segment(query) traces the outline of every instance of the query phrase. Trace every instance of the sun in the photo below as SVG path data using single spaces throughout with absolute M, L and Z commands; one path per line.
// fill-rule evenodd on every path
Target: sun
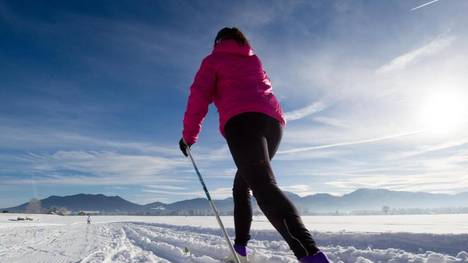
M 461 93 L 451 92 L 446 91 L 444 92 L 435 92 L 422 97 L 421 100 L 421 106 L 417 117 L 424 132 L 432 134 L 444 135 L 449 134 L 462 128 L 468 121 L 467 107 L 466 105 L 468 102 Z

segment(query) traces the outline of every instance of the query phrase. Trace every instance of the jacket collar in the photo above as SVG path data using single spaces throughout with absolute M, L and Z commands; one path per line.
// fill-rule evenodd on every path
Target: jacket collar
M 213 50 L 213 53 L 217 53 L 220 52 L 236 54 L 246 56 L 251 56 L 255 55 L 252 49 L 249 45 L 240 46 L 236 41 L 232 40 L 224 40 L 216 44 L 216 45 Z

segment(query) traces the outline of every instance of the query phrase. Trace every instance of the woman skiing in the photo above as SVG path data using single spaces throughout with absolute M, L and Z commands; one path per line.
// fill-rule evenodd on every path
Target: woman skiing
M 300 262 L 311 263 L 322 263 L 329 262 L 326 256 L 318 248 L 310 233 L 304 225 L 295 206 L 277 186 L 270 162 L 277 150 L 280 142 L 285 121 L 280 104 L 272 93 L 271 83 L 263 68 L 260 60 L 254 53 L 244 35 L 236 28 L 226 28 L 219 31 L 215 39 L 213 52 L 203 60 L 191 87 L 183 123 L 184 125 L 182 138 L 179 143 L 181 151 L 187 156 L 186 148 L 195 143 L 208 110 L 208 105 L 214 102 L 219 112 L 221 133 L 225 137 L 237 168 L 233 186 L 235 237 L 234 247 L 243 262 L 247 262 L 247 254 L 246 247 L 250 237 L 249 233 L 252 219 L 252 210 L 250 200 L 250 189 L 255 197 L 260 208 L 267 218 L 288 244 Z

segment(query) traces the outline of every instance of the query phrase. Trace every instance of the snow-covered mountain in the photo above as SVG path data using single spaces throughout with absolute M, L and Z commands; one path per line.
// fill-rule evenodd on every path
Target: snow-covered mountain
M 421 192 L 394 191 L 383 189 L 359 189 L 342 196 L 338 196 L 322 193 L 301 197 L 293 193 L 286 192 L 287 196 L 293 201 L 304 214 L 361 211 L 380 211 L 384 205 L 392 209 L 424 209 L 468 207 L 468 192 L 453 195 L 445 194 L 436 194 Z M 211 213 L 211 209 L 206 199 L 202 198 L 189 199 L 167 204 L 158 202 L 142 205 L 130 202 L 118 196 L 107 196 L 100 194 L 78 194 L 64 197 L 53 196 L 40 200 L 42 212 L 55 208 L 63 207 L 70 211 L 76 212 L 83 211 L 96 211 L 107 214 L 149 214 L 172 215 L 205 215 Z M 220 200 L 214 200 L 217 207 L 222 214 L 232 214 L 233 204 L 232 197 Z M 28 202 L 18 206 L 2 209 L 11 212 L 25 212 L 28 207 Z M 258 210 L 255 200 L 253 197 L 253 209 Z

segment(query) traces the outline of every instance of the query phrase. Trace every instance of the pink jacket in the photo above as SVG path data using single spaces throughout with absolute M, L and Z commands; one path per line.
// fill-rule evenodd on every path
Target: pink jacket
M 266 114 L 275 118 L 284 126 L 285 122 L 280 104 L 272 93 L 271 83 L 259 59 L 248 45 L 241 46 L 232 40 L 226 40 L 217 44 L 212 53 L 203 60 L 190 89 L 190 93 L 184 118 L 183 138 L 189 144 L 195 143 L 201 129 L 201 125 L 207 113 L 209 104 L 213 102 L 216 106 L 219 113 L 221 134 L 224 136 L 224 127 L 227 121 L 232 117 L 238 114 L 246 112 L 258 112 Z

